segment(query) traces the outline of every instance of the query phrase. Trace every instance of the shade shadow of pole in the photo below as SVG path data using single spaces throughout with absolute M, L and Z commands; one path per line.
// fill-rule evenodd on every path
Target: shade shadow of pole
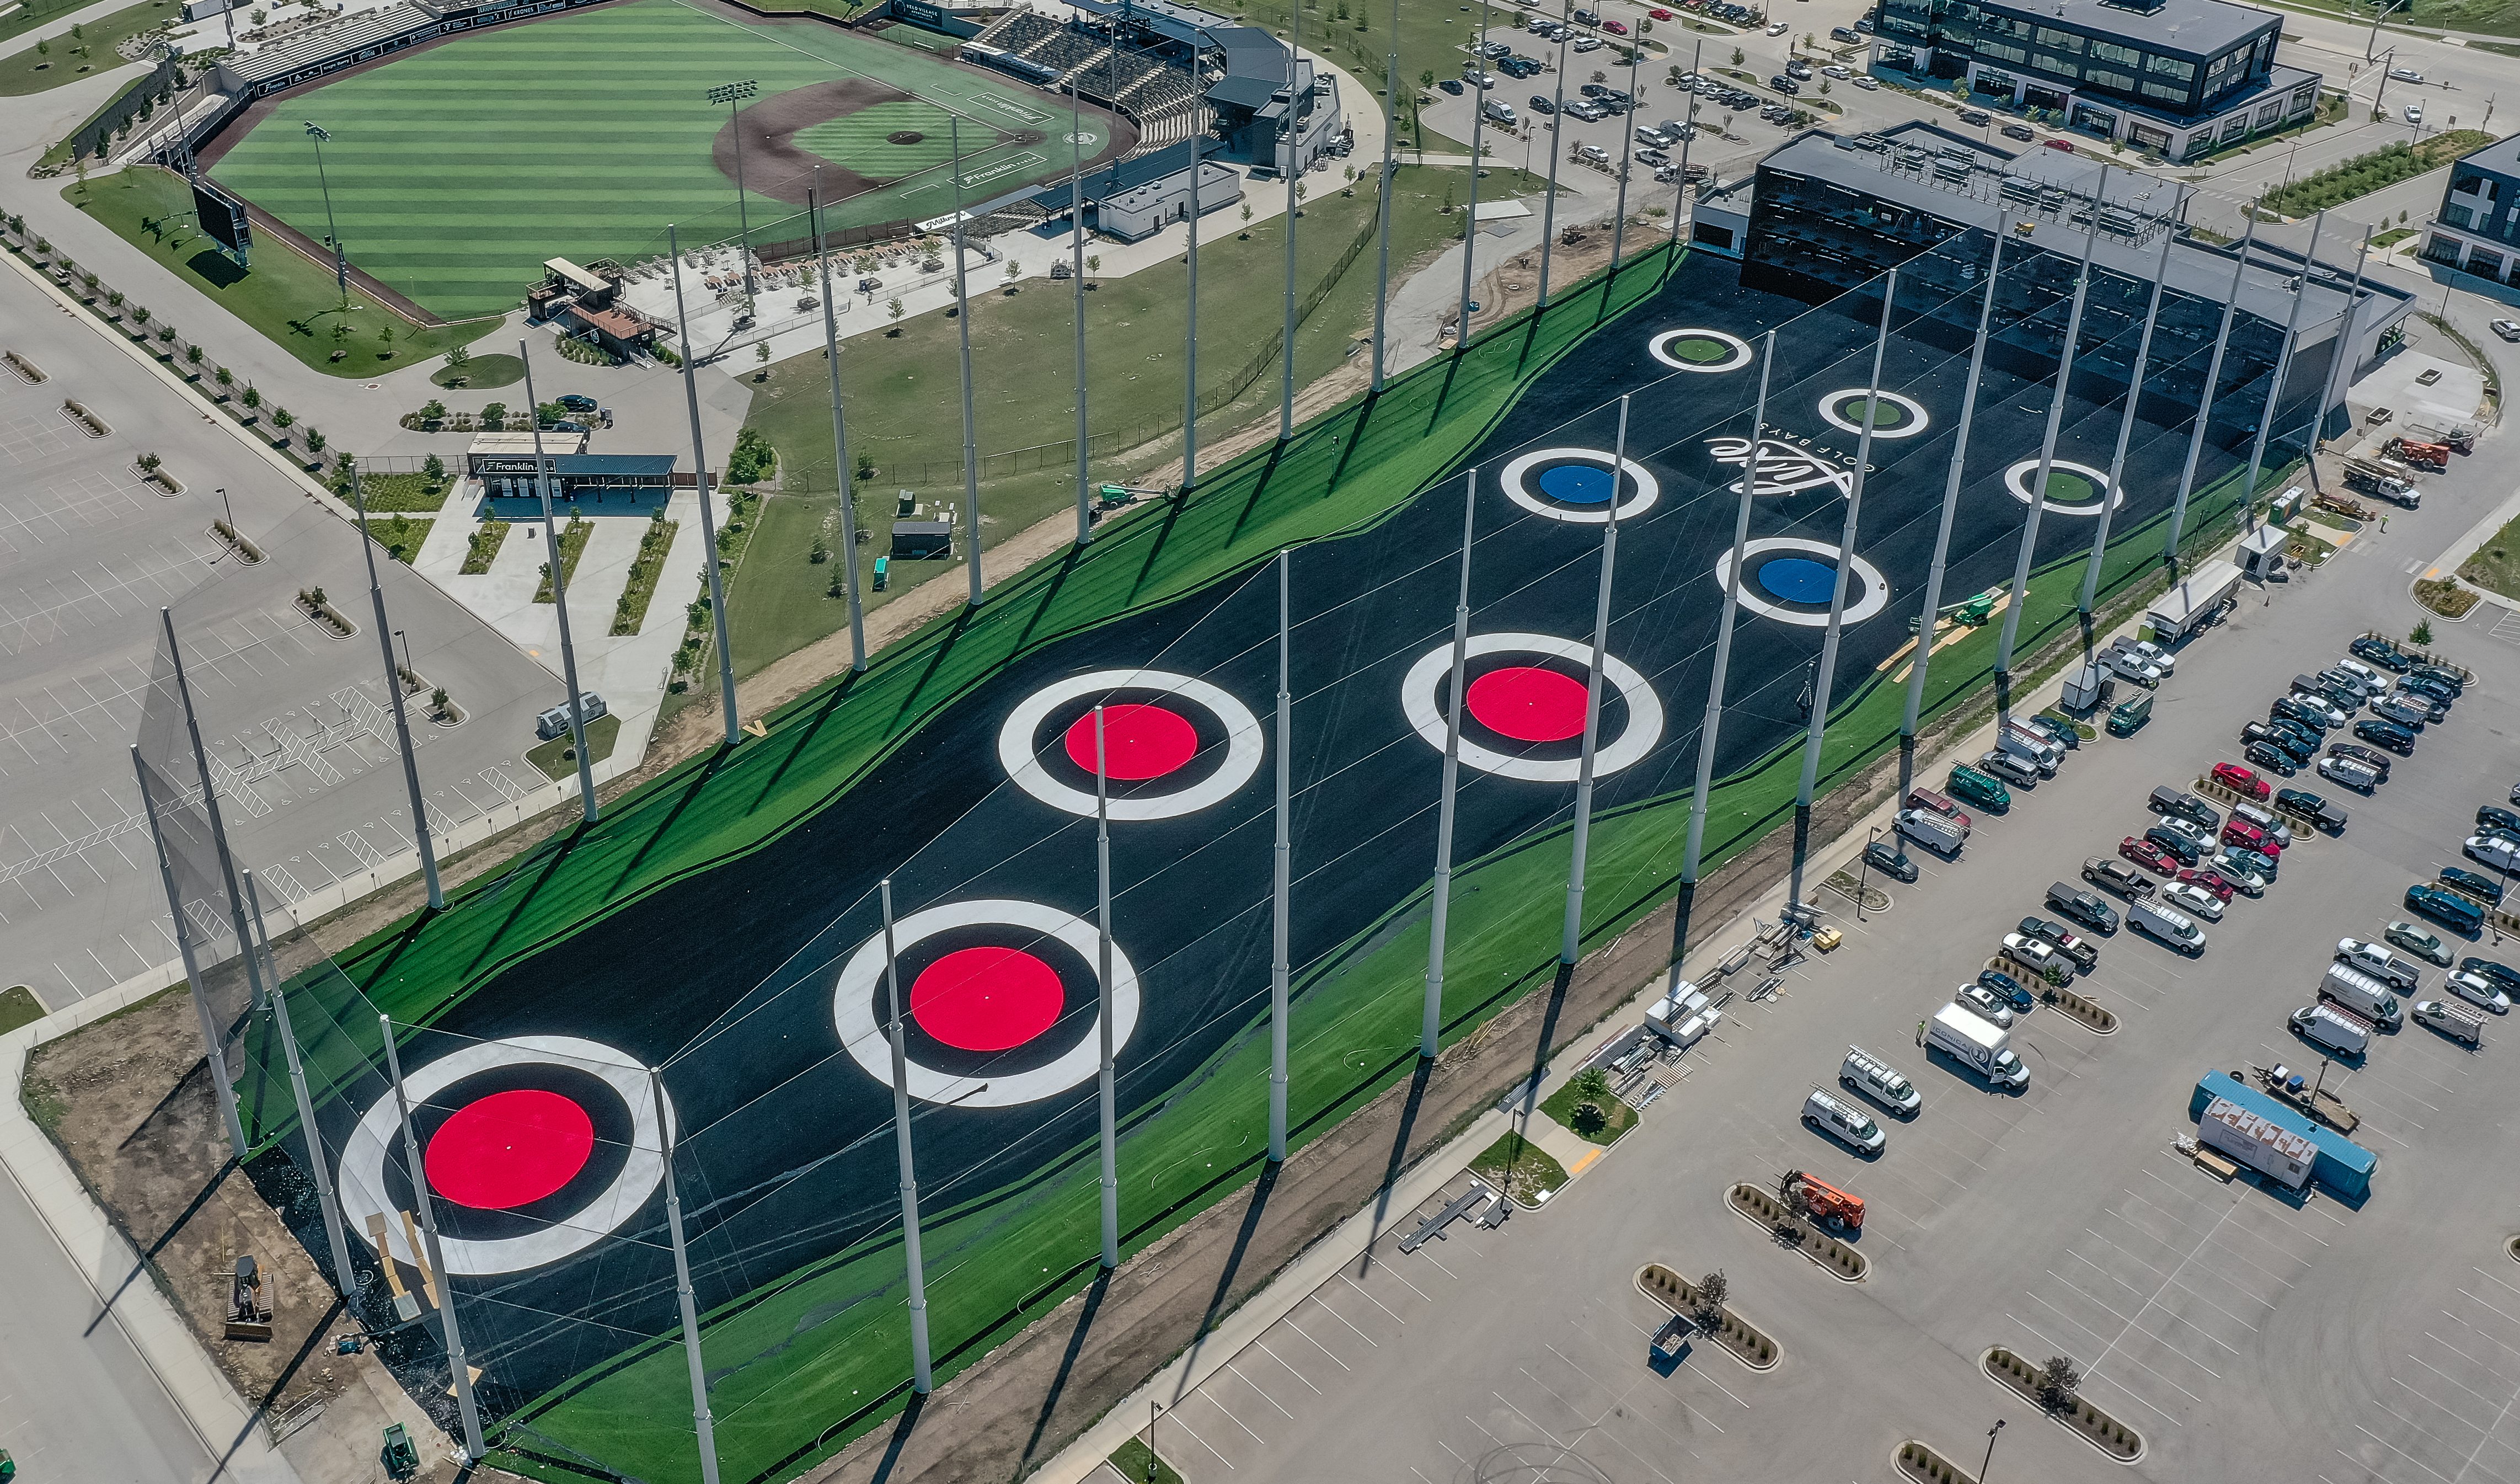
M 1086 1339 L 1107 1295 L 1112 1272 L 1099 1267 L 1084 1295 L 1083 1304 L 1064 1350 L 1058 1370 L 1046 1391 L 1031 1431 L 1018 1460 L 1018 1473 L 1028 1470 L 1081 1355 Z M 910 1407 L 915 1411 L 924 1398 L 915 1392 Z M 879 1466 L 876 1478 L 882 1478 L 885 1470 Z M 892 1452 L 898 1453 L 898 1435 Z
M 1421 1056 L 1415 1060 L 1410 1086 L 1396 1129 L 1384 1175 L 1377 1189 L 1369 1238 L 1360 1259 L 1359 1276 L 1371 1269 L 1374 1244 L 1384 1230 L 1397 1181 L 1406 1164 L 1410 1138 L 1435 1064 L 1433 1058 Z

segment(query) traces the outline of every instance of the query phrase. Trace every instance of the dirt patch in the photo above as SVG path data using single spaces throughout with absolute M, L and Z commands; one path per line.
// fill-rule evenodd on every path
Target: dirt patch
M 712 144 L 712 162 L 731 184 L 737 180 L 740 149 L 743 178 L 746 190 L 796 205 L 806 205 L 817 168 L 822 168 L 827 199 L 838 202 L 883 185 L 796 145 L 792 136 L 805 128 L 887 103 L 918 102 L 914 94 L 871 79 L 853 77 L 819 83 L 782 93 L 736 112 L 718 132 Z

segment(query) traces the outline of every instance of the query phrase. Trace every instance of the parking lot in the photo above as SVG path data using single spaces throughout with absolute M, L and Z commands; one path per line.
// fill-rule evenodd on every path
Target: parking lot
M 173 960 L 175 949 L 128 755 L 152 682 L 161 607 L 173 607 L 221 802 L 239 853 L 279 902 L 298 899 L 410 848 L 413 843 L 356 534 L 102 337 L 13 273 L 0 273 L 0 344 L 42 372 L 43 380 L 0 372 L 0 983 L 22 983 L 55 1008 Z M 390 614 L 418 673 L 446 688 L 468 715 L 458 727 L 414 726 L 433 825 L 448 826 L 521 796 L 545 780 L 522 761 L 534 713 L 560 688 L 539 665 L 408 571 L 384 562 Z M 320 585 L 358 628 L 346 641 L 318 625 L 292 601 L 297 590 Z M 211 526 L 228 514 L 267 560 L 243 565 Z M 156 453 L 183 493 L 147 483 L 135 460 Z M 67 399 L 87 407 L 110 430 L 95 436 L 63 408 Z
M 2367 626 L 2403 634 L 2415 615 L 2404 584 L 2483 507 L 2455 496 L 2494 484 L 2483 459 L 2457 465 L 2420 514 L 2401 514 L 2314 574 L 2243 597 L 2228 621 L 2191 643 L 2135 737 L 2093 739 L 2000 817 L 1986 811 L 1959 860 L 1928 858 L 1885 912 L 1833 916 L 1845 945 L 1788 967 L 1773 999 L 1732 998 L 1715 1031 L 1678 1060 L 1639 1126 L 1546 1205 L 1489 1231 L 1455 1221 L 1442 1239 L 1404 1255 L 1397 1240 L 1465 1186 L 1389 1218 L 1381 1240 L 1153 1424 L 1159 1450 L 1190 1478 L 1894 1478 L 1898 1444 L 1921 1438 L 1972 1470 L 1999 1417 L 1998 1476 L 2106 1479 L 2121 1467 L 1978 1370 L 1988 1346 L 2075 1362 L 2087 1397 L 2145 1438 L 2136 1472 L 2166 1479 L 2285 1476 L 2343 1484 L 2453 1484 L 2519 1479 L 2520 1267 L 2503 1248 L 2514 1227 L 2498 1191 L 2505 1117 L 2492 1069 L 2512 1021 L 2493 1016 L 2476 1051 L 2412 1022 L 2323 1081 L 2362 1117 L 2355 1138 L 2381 1157 L 2365 1203 L 2214 1178 L 2178 1150 L 2191 1090 L 2207 1071 L 2320 1064 L 2285 1017 L 2312 1001 L 2339 937 L 2379 938 L 2408 886 L 2456 863 L 2478 804 L 2502 804 L 2516 771 L 2505 741 L 2520 718 L 2520 623 L 2443 624 L 2438 646 L 2479 678 L 2371 798 L 2301 776 L 2351 815 L 2341 836 L 2304 835 L 2262 899 L 2235 898 L 2195 960 L 2126 929 L 2099 940 L 2099 964 L 2074 987 L 2117 1016 L 2105 1035 L 2043 1005 L 2011 1033 L 2032 1079 L 2020 1094 L 1998 1093 L 1917 1049 L 1918 1021 L 1967 981 L 2046 888 L 2155 823 L 2145 796 L 2237 756 L 2239 728 Z M 1766 1184 L 1803 1169 L 1867 1200 L 1862 1282 L 1837 1282 L 1723 1202 L 1732 1181 Z M 1762 1374 L 1702 1340 L 1668 1376 L 1648 1367 L 1645 1340 L 1665 1312 L 1634 1281 L 1645 1263 L 1729 1275 L 1733 1310 L 1778 1339 L 1784 1360 Z M 1925 1100 L 1915 1118 L 1881 1117 L 1887 1150 L 1870 1160 L 1796 1122 L 1803 1093 L 1829 1084 L 1848 1044 L 1871 1050 L 1914 1080 Z M 2452 952 L 2520 959 L 2491 931 Z M 1835 845 L 1814 877 L 1852 857 L 1860 839 Z M 2441 972 L 2427 966 L 2419 998 L 2439 997 Z

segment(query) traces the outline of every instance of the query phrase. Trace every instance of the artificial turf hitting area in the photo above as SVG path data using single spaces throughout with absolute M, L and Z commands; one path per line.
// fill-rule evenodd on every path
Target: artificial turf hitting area
M 670 1116 L 721 1458 L 730 1480 L 788 1477 L 900 1409 L 908 1372 L 878 881 L 890 879 L 936 1350 L 948 1374 L 1087 1282 L 1097 1254 L 1094 705 L 1112 787 L 1113 971 L 1123 1239 L 1137 1249 L 1255 1176 L 1266 1128 L 1278 587 L 1267 559 L 1292 545 L 1292 1142 L 1299 1147 L 1407 1071 L 1415 1059 L 1464 488 L 1476 521 L 1445 1036 L 1460 1037 L 1547 977 L 1555 956 L 1605 513 L 1620 513 L 1585 933 L 1603 942 L 1672 892 L 1724 595 L 1741 604 L 1711 802 L 1708 870 L 1787 820 L 1831 587 L 1848 583 L 1822 787 L 1892 745 L 1984 278 L 1985 237 L 1965 236 L 1902 272 L 1855 551 L 1838 546 L 1882 295 L 1878 285 L 1818 309 L 1737 288 L 1730 263 L 1646 261 L 1574 294 L 1215 474 L 1191 501 L 1144 515 L 775 716 L 767 738 L 676 771 L 432 915 L 378 936 L 290 996 L 319 1085 L 317 1155 L 339 1172 L 353 1223 L 412 1207 L 379 1067 L 378 1010 L 409 1025 L 400 1045 L 464 1322 L 505 1465 L 546 1477 L 697 1475 L 655 1153 Z M 2002 582 L 2021 534 L 2074 265 L 2008 255 L 1952 549 L 1947 602 Z M 2057 450 L 2084 473 L 2083 500 L 2051 487 L 2021 628 L 2025 651 L 2070 630 L 2142 314 L 2141 287 L 2100 278 Z M 2104 596 L 2155 575 L 2211 335 L 2156 338 L 2100 575 Z M 2272 361 L 2271 328 L 2246 327 L 2233 343 L 2187 524 L 2191 548 L 2227 530 Z M 1778 329 L 1745 571 L 1730 571 L 1736 494 L 1767 330 Z M 1936 654 L 1927 715 L 1982 691 L 1993 660 L 1992 626 Z M 265 1036 L 251 1036 L 255 1131 L 305 1157 Z M 445 1413 L 445 1360 L 423 1349 L 395 1353 L 413 1394 Z M 1612 460 L 1621 393 L 1631 398 L 1624 465 Z M 662 1115 L 641 1067 L 661 1066 Z
M 316 87 L 261 102 L 202 152 L 214 179 L 316 243 L 327 238 L 327 202 L 354 266 L 432 313 L 453 320 L 513 308 L 548 257 L 636 259 L 662 254 L 670 222 L 688 247 L 736 237 L 736 130 L 743 130 L 745 206 L 754 232 L 773 234 L 803 205 L 815 164 L 824 165 L 828 227 L 843 229 L 948 216 L 954 199 L 949 167 L 958 128 L 966 192 L 994 197 L 1133 145 L 1129 124 L 1089 107 L 1073 143 L 1065 101 L 932 55 L 814 21 L 766 21 L 690 0 L 632 1 L 458 36 Z M 760 91 L 735 117 L 705 97 L 712 85 L 752 78 Z M 306 119 L 329 131 L 320 177 Z

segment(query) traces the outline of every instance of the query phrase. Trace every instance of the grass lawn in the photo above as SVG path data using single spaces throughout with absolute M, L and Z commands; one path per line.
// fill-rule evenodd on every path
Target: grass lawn
M 561 549 L 564 579 L 572 581 L 576 578 L 586 546 L 594 530 L 592 520 L 572 516 L 566 524 L 560 529 L 557 540 Z M 545 570 L 533 601 L 539 604 L 556 603 L 556 598 L 550 574 Z
M 1110 1455 L 1109 1462 L 1128 1484 L 1185 1484 L 1184 1478 L 1139 1438 L 1130 1438 Z
M 2410 6 L 2393 3 L 2380 7 L 2395 24 L 2434 27 L 2493 35 L 2520 36 L 2520 4 L 2510 0 L 2414 0 Z M 2375 15 L 2371 0 L 2324 0 L 2318 5 L 2301 7 L 2326 14 L 2345 14 L 2366 22 Z
M 2458 568 L 2457 575 L 2477 586 L 2507 597 L 2520 598 L 2520 518 L 2515 518 L 2487 539 Z
M 1562 1126 L 1595 1144 L 1608 1146 L 1636 1124 L 1638 1116 L 1634 1109 L 1616 1097 L 1605 1092 L 1595 1098 L 1584 1097 L 1571 1082 L 1541 1102 L 1540 1109 Z M 1576 1125 L 1576 1108 L 1587 1101 L 1596 1103 L 1605 1117 L 1604 1126 L 1588 1135 Z
M 526 366 L 520 357 L 496 352 L 472 356 L 463 367 L 443 366 L 431 374 L 430 381 L 441 387 L 480 390 L 509 385 L 522 381 Z
M 80 38 L 72 39 L 67 18 L 80 7 L 67 4 L 32 17 L 22 11 L 0 20 L 0 42 L 31 30 L 40 34 L 0 60 L 0 97 L 24 96 L 70 84 L 102 72 L 130 66 L 114 49 L 121 41 L 181 19 L 181 8 L 168 0 L 145 0 L 82 24 Z M 50 53 L 40 56 L 34 48 L 38 39 L 48 45 Z
M 571 738 L 565 731 L 561 737 L 537 744 L 525 754 L 526 760 L 555 782 L 574 775 L 576 766 Z M 608 713 L 586 724 L 585 731 L 593 761 L 600 762 L 610 756 L 619 729 L 619 717 Z
M 0 1034 L 4 1034 L 40 1018 L 45 1012 L 27 987 L 20 985 L 0 990 Z
M 1508 1133 L 1472 1160 L 1469 1169 L 1522 1203 L 1534 1203 L 1560 1189 L 1569 1179 L 1565 1170 L 1556 1160 L 1518 1133 Z
M 406 515 L 397 514 L 382 518 L 371 518 L 369 525 L 370 536 L 396 561 L 408 564 L 412 562 L 429 533 L 433 520 L 427 518 L 415 519 Z
M 663 253 L 667 223 L 679 223 L 685 245 L 734 238 L 739 220 L 733 186 L 712 160 L 712 146 L 729 113 L 705 101 L 705 88 L 728 79 L 758 79 L 761 99 L 856 73 L 893 86 L 962 113 L 966 174 L 974 188 L 996 193 L 1065 172 L 1076 152 L 1064 142 L 1066 113 L 1033 90 L 816 20 L 741 22 L 668 0 L 637 1 L 466 34 L 428 51 L 326 85 L 258 125 L 212 168 L 214 178 L 317 241 L 326 235 L 326 201 L 300 118 L 320 118 L 333 136 L 324 149 L 333 209 L 355 264 L 446 318 L 497 313 L 516 305 L 543 260 L 555 256 L 634 261 Z M 835 228 L 938 215 L 950 208 L 951 182 L 931 168 L 839 202 L 828 217 Z M 752 231 L 774 241 L 800 208 L 755 193 L 745 198 Z M 1046 144 L 1013 146 L 981 119 L 1012 129 L 1049 128 Z M 571 151 L 556 174 L 548 140 L 601 141 L 601 147 Z M 879 180 L 887 162 L 880 137 L 865 173 Z M 604 58 L 601 67 L 556 66 L 556 58 Z M 858 165 L 850 150 L 833 144 L 839 163 Z
M 434 513 L 440 511 L 450 492 L 450 484 L 443 480 L 433 481 L 417 472 L 390 473 L 361 472 L 360 490 L 370 516 L 390 513 Z M 349 503 L 346 491 L 340 491 L 345 504 Z
M 63 189 L 64 197 L 315 370 L 343 378 L 364 378 L 433 356 L 496 330 L 497 320 L 424 329 L 352 295 L 350 355 L 333 362 L 331 327 L 343 319 L 332 271 L 268 239 L 256 244 L 250 269 L 240 269 L 199 231 L 193 219 L 191 190 L 180 176 L 155 167 L 133 166 L 90 183 L 83 198 L 76 183 Z M 390 322 L 396 335 L 389 347 L 377 340 L 377 332 Z
M 464 574 L 484 574 L 489 571 L 512 528 L 512 522 L 492 519 L 483 521 L 469 539 L 467 555 L 459 570 Z
M 763 501 L 760 525 L 729 599 L 738 674 L 744 674 L 845 626 L 845 601 L 826 595 L 837 569 L 808 560 L 817 533 L 839 555 L 827 366 L 818 353 L 776 364 L 755 394 L 750 420 L 779 451 L 785 491 Z M 982 449 L 1019 450 L 1059 443 L 1037 457 L 983 457 L 983 544 L 1003 539 L 1074 503 L 1073 302 L 1068 287 L 1031 280 L 1013 296 L 995 292 L 973 298 L 975 407 Z M 923 500 L 960 497 L 960 419 L 936 417 L 959 382 L 957 324 L 937 314 L 904 321 L 900 337 L 867 336 L 844 342 L 842 376 L 851 452 L 878 469 L 859 489 L 861 589 L 871 607 L 903 592 L 922 568 L 902 566 L 888 594 L 872 592 L 872 562 L 888 550 L 896 488 L 915 488 Z M 1124 482 L 1179 451 L 1172 437 L 1133 454 L 1102 455 L 1104 447 L 1134 445 L 1178 427 L 1187 269 L 1173 263 L 1105 281 L 1088 294 L 1090 372 L 1105 402 L 1089 410 L 1098 434 L 1094 477 Z M 1200 362 L 1201 388 L 1213 394 L 1282 328 L 1282 294 L 1246 292 L 1249 283 L 1282 284 L 1283 221 L 1255 223 L 1246 242 L 1230 210 L 1208 221 L 1201 250 L 1200 338 L 1211 350 Z M 1370 243 L 1296 335 L 1299 386 L 1337 367 L 1371 330 L 1376 260 Z M 1467 170 L 1407 168 L 1395 177 L 1394 272 L 1454 241 L 1462 218 L 1439 208 L 1466 193 Z M 1329 189 L 1308 201 L 1297 230 L 1300 282 L 1316 283 L 1376 215 L 1373 195 L 1362 188 L 1352 199 Z M 1280 382 L 1274 365 L 1230 404 L 1200 419 L 1208 439 L 1275 411 Z M 1534 178 L 1497 168 L 1482 190 L 1537 189 Z

